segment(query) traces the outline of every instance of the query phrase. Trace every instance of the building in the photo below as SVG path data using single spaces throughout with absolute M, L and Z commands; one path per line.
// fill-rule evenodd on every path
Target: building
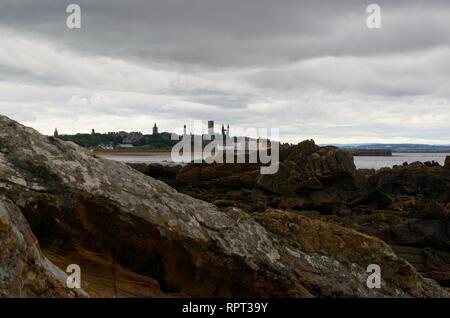
M 59 134 L 57 128 L 55 128 L 54 135 L 54 137 L 58 137 Z
M 156 124 L 156 121 L 153 127 L 153 135 L 157 135 L 158 133 L 158 128 Z
M 209 122 L 208 120 L 208 135 L 213 136 L 214 134 L 214 121 L 210 120 Z
M 97 145 L 97 149 L 98 148 L 106 150 L 110 150 L 114 149 L 114 146 L 112 142 L 109 142 L 105 143 L 101 143 Z
M 91 134 L 92 135 L 96 134 L 95 133 L 95 129 L 92 129 Z
M 119 144 L 115 147 L 118 148 L 133 148 L 135 147 L 131 144 Z

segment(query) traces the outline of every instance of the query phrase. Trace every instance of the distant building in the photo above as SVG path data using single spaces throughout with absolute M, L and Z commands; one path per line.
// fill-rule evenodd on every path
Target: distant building
M 135 147 L 131 144 L 119 144 L 115 147 L 118 148 L 133 148 Z
M 111 142 L 107 143 L 101 143 L 97 145 L 97 148 L 104 149 L 110 149 L 108 150 L 114 149 L 113 143 Z
M 186 123 L 183 128 L 184 128 L 183 131 L 183 135 L 186 136 L 187 135 L 186 130 Z
M 57 129 L 55 127 L 54 135 L 53 133 L 54 137 L 58 137 L 59 134 Z
M 157 135 L 158 133 L 158 128 L 156 124 L 156 122 L 153 127 L 153 135 Z
M 92 135 L 96 134 L 95 133 L 95 129 L 92 129 L 91 134 Z
M 208 135 L 212 136 L 213 134 L 214 136 L 214 121 L 210 120 L 209 122 L 208 120 Z

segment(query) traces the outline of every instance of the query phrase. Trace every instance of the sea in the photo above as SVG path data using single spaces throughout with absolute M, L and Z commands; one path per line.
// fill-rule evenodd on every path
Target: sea
M 392 156 L 355 156 L 354 159 L 355 164 L 358 169 L 379 169 L 385 167 L 391 168 L 395 165 L 402 165 L 405 161 L 409 164 L 416 162 L 422 162 L 433 161 L 437 162 L 441 165 L 444 165 L 446 156 L 450 156 L 450 153 L 393 153 Z
M 385 167 L 392 167 L 395 165 L 402 165 L 404 162 L 411 163 L 419 161 L 420 162 L 433 161 L 437 162 L 441 165 L 444 165 L 446 156 L 450 156 L 450 153 L 393 153 L 393 156 L 355 156 L 354 159 L 355 164 L 358 169 L 379 169 Z M 159 163 L 164 164 L 183 163 L 180 161 L 173 161 L 169 153 L 166 154 L 161 154 L 145 156 L 119 155 L 102 155 L 102 157 L 112 160 L 135 163 Z

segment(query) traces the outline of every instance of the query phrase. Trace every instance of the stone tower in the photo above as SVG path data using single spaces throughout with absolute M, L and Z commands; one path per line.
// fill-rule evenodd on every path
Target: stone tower
M 208 120 L 208 135 L 212 136 L 214 133 L 214 121 L 210 120 L 209 122 Z
M 158 133 L 158 128 L 156 124 L 156 121 L 153 127 L 153 135 L 157 135 Z

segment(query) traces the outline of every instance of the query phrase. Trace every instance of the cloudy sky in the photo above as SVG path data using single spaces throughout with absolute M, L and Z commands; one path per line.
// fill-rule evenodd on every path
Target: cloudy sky
M 162 130 L 170 131 L 192 121 L 213 119 L 219 122 L 230 123 L 231 127 L 279 127 L 282 140 L 293 142 L 312 137 L 319 143 L 408 142 L 450 144 L 450 2 L 446 0 L 371 1 L 357 0 L 302 1 L 298 0 L 126 0 L 74 0 L 81 8 L 81 29 L 68 29 L 66 25 L 68 1 L 44 0 L 0 0 L 0 114 L 6 115 L 46 134 L 51 134 L 56 126 L 61 133 L 122 130 L 149 132 L 155 120 Z M 381 8 L 382 29 L 368 29 L 366 8 L 371 3 L 377 3 Z

